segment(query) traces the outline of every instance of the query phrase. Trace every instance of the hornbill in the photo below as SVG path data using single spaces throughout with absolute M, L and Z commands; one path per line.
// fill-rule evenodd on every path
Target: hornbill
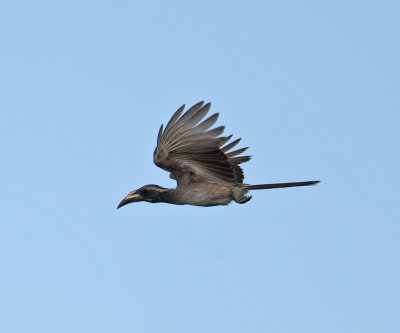
M 158 133 L 157 146 L 154 152 L 154 163 L 161 168 L 170 172 L 170 177 L 178 182 L 175 189 L 165 188 L 154 184 L 146 185 L 129 193 L 119 204 L 117 208 L 133 202 L 145 201 L 154 203 L 161 202 L 180 205 L 187 204 L 199 206 L 207 206 L 228 205 L 232 200 L 241 204 L 248 202 L 252 197 L 245 194 L 250 190 L 266 189 L 312 185 L 320 181 L 313 181 L 252 185 L 243 183 L 244 174 L 240 164 L 250 160 L 250 156 L 241 155 L 248 147 L 232 150 L 242 139 L 237 139 L 227 144 L 233 135 L 220 136 L 224 130 L 224 126 L 209 129 L 217 120 L 219 113 L 214 114 L 203 120 L 211 107 L 210 103 L 199 102 L 182 114 L 186 105 L 181 106 L 172 117 L 164 130 L 162 124 Z

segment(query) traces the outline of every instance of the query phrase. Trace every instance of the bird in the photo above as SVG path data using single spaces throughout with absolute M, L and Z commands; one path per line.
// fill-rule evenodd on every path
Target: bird
M 221 136 L 225 128 L 221 126 L 210 129 L 217 121 L 219 113 L 214 114 L 203 120 L 211 109 L 211 103 L 204 104 L 203 100 L 184 111 L 185 105 L 181 106 L 173 115 L 164 129 L 163 124 L 159 129 L 156 148 L 153 155 L 154 163 L 159 167 L 171 173 L 169 177 L 177 181 L 176 188 L 166 188 L 153 184 L 145 185 L 129 193 L 118 205 L 117 209 L 130 203 L 143 201 L 153 203 L 161 202 L 179 205 L 190 205 L 208 207 L 212 206 L 227 205 L 233 201 L 240 204 L 246 203 L 253 197 L 247 193 L 253 190 L 313 185 L 319 183 L 319 180 L 296 182 L 252 185 L 243 183 L 244 179 L 244 172 L 240 165 L 250 160 L 251 156 L 241 154 L 246 151 L 248 147 L 232 150 L 240 142 L 241 138 L 231 141 L 232 135 L 226 136 Z

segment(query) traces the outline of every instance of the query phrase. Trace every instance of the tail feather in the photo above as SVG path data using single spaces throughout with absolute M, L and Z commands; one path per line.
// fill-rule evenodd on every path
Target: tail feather
M 269 189 L 276 188 L 292 187 L 299 186 L 303 186 L 314 185 L 320 182 L 319 180 L 315 181 L 296 182 L 284 183 L 267 184 L 251 185 L 246 185 L 245 188 L 249 190 Z

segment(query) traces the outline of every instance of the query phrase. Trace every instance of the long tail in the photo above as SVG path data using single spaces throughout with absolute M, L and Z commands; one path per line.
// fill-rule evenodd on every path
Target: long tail
M 268 184 L 250 185 L 246 185 L 245 188 L 249 190 L 269 189 L 276 188 L 292 187 L 299 186 L 303 186 L 314 185 L 320 182 L 319 180 L 315 181 L 298 182 L 282 183 Z

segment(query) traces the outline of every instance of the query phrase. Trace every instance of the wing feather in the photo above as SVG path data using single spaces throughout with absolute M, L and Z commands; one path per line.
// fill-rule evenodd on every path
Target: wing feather
M 198 112 L 204 103 L 205 102 L 199 102 L 193 106 L 181 116 L 171 128 L 170 134 L 167 139 L 166 137 L 165 143 L 168 144 L 168 143 L 173 141 L 175 137 L 179 135 L 185 128 L 186 123 Z M 190 128 L 190 124 L 186 127 L 189 128 Z
M 183 104 L 174 114 L 168 123 L 163 134 L 163 137 L 164 135 L 166 140 L 172 128 L 175 124 L 178 119 L 181 115 L 185 107 L 185 104 Z
M 246 147 L 239 149 L 228 153 L 226 154 L 228 157 L 232 157 L 238 155 L 239 155 L 248 149 L 250 147 Z
M 226 152 L 233 148 L 240 142 L 241 138 L 237 139 L 227 145 L 220 149 L 224 152 Z
M 237 183 L 243 182 L 243 171 L 239 165 L 249 160 L 251 156 L 237 156 L 245 151 L 247 147 L 228 152 L 239 143 L 240 138 L 226 145 L 232 136 L 221 136 L 225 128 L 222 126 L 210 129 L 216 122 L 218 118 L 218 113 L 212 115 L 204 120 L 211 107 L 210 103 L 199 102 L 183 113 L 184 105 L 176 111 L 163 131 L 163 126 L 160 127 L 157 139 L 157 146 L 154 153 L 154 161 L 156 165 L 170 172 L 172 177 L 178 181 L 178 185 L 185 182 L 214 182 Z
M 157 140 L 157 146 L 160 142 L 160 141 L 163 131 L 163 125 L 161 125 L 161 126 L 158 133 Z

